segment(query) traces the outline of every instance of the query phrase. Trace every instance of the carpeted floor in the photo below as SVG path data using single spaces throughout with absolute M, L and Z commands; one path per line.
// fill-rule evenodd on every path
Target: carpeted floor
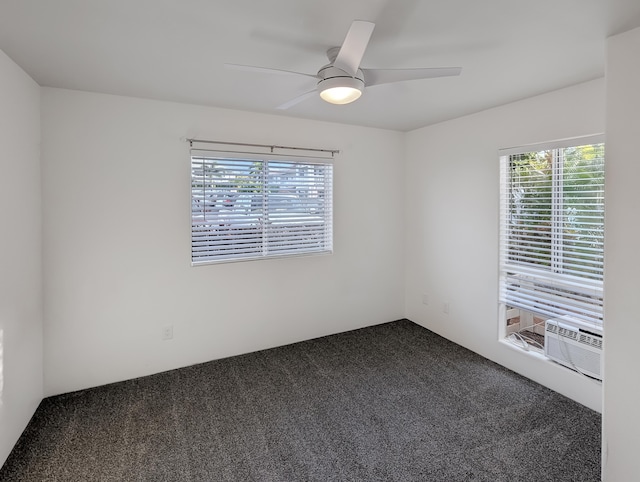
M 236 357 L 221 360 L 138 379 L 45 399 L 0 472 L 1 481 L 265 481 L 270 482 L 325 481 L 493 481 L 600 481 L 600 415 L 436 335 L 406 319 L 390 323 Z

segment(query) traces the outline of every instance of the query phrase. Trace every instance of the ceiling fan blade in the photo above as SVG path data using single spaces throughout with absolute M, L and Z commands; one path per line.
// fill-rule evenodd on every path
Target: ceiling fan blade
M 352 24 L 339 51 L 333 64 L 336 67 L 342 70 L 352 76 L 355 76 L 365 52 L 375 25 L 374 23 L 365 21 L 355 20 Z
M 278 110 L 284 110 L 288 109 L 314 95 L 317 94 L 317 90 L 314 90 L 307 92 L 296 97 L 282 104 L 277 107 Z
M 365 85 L 370 86 L 396 82 L 452 76 L 457 76 L 461 74 L 462 68 L 458 67 L 452 67 L 450 68 L 428 68 L 406 69 L 362 69 L 365 79 Z
M 297 75 L 310 77 L 316 79 L 318 78 L 317 75 L 310 74 L 293 71 L 284 70 L 253 66 L 234 64 L 225 63 L 224 66 L 229 69 L 236 70 L 252 72 L 274 74 Z

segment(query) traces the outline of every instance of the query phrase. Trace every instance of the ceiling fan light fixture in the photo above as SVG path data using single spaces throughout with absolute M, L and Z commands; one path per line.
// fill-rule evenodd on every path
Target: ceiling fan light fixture
M 322 99 L 329 103 L 341 105 L 353 102 L 361 96 L 364 86 L 364 82 L 359 79 L 351 77 L 335 77 L 322 80 L 318 83 L 318 90 Z
M 361 91 L 357 89 L 350 87 L 334 87 L 323 90 L 320 94 L 321 98 L 327 102 L 334 104 L 347 104 L 352 102 L 358 99 L 361 95 Z

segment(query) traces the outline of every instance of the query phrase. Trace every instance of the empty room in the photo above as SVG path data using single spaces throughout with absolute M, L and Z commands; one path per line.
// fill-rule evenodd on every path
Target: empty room
M 0 481 L 520 481 L 629 482 L 640 480 L 640 389 L 634 368 L 640 366 L 640 276 L 639 223 L 640 2 L 633 0 L 581 0 L 522 2 L 499 0 L 209 1 L 187 0 L 5 0 L 0 10 Z

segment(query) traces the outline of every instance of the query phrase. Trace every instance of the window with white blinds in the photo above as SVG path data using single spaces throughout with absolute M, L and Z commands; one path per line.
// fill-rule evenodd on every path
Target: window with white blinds
M 510 308 L 522 309 L 544 318 L 567 317 L 579 325 L 597 327 L 603 325 L 604 212 L 604 145 L 600 136 L 501 152 L 500 301 Z
M 210 153 L 195 150 L 191 156 L 191 175 L 192 265 L 206 263 L 332 252 L 332 163 L 316 160 L 291 160 L 248 154 Z

